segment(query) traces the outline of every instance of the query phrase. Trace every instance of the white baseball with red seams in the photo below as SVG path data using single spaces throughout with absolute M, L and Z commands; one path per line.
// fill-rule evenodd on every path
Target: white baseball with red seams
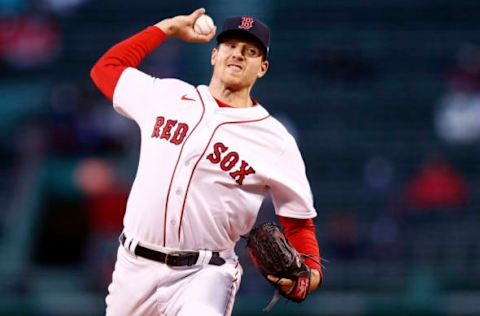
M 197 19 L 194 24 L 194 31 L 199 34 L 206 35 L 208 34 L 212 31 L 214 27 L 214 23 L 211 17 L 205 14 L 203 15 L 202 15 L 198 18 Z
M 244 234 L 248 233 L 256 220 L 257 213 L 265 196 L 271 191 L 277 215 L 295 218 L 312 218 L 316 215 L 303 161 L 294 139 L 278 121 L 271 117 L 261 105 L 245 108 L 220 108 L 206 86 L 195 87 L 178 79 L 158 79 L 132 68 L 128 68 L 122 73 L 114 94 L 114 107 L 120 113 L 136 121 L 141 131 L 141 147 L 138 171 L 128 200 L 124 223 L 124 232 L 144 245 L 159 249 L 196 250 L 203 249 L 232 252 L 236 241 Z

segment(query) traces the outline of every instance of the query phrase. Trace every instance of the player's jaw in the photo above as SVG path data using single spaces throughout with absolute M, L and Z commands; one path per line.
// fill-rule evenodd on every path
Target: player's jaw
M 213 72 L 212 81 L 216 82 L 223 86 L 232 90 L 240 90 L 244 88 L 247 88 L 253 85 L 252 79 L 249 80 L 246 72 L 245 67 L 238 64 L 230 63 L 225 63 L 223 64 L 215 64 Z
M 247 62 L 237 59 L 230 58 L 224 61 L 219 65 L 220 75 L 223 82 L 235 84 L 242 84 L 246 86 L 252 86 L 256 79 L 256 76 L 252 65 L 248 65 Z

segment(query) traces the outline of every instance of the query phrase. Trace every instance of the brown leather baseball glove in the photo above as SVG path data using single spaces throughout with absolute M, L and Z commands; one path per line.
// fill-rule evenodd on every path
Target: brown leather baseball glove
M 251 230 L 248 236 L 247 242 L 248 252 L 254 264 L 262 274 L 276 289 L 279 294 L 290 300 L 297 302 L 302 302 L 307 297 L 310 286 L 310 277 L 311 271 L 309 267 L 305 264 L 303 255 L 298 253 L 288 241 L 278 225 L 274 223 L 265 223 Z M 288 291 L 284 291 L 277 283 L 270 281 L 266 276 L 271 275 L 281 278 L 287 278 L 294 282 Z M 271 308 L 279 298 L 274 296 L 267 310 Z

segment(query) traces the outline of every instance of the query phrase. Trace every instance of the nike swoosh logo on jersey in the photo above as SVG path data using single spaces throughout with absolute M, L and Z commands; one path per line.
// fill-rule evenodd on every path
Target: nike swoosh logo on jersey
M 190 101 L 195 101 L 197 100 L 187 97 L 186 93 L 185 96 L 184 94 L 181 98 L 181 100 Z

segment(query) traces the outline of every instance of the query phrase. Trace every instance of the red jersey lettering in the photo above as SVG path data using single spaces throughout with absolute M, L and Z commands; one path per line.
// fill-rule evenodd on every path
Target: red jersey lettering
M 221 169 L 225 171 L 229 171 L 235 166 L 239 159 L 239 157 L 238 153 L 234 152 L 229 152 L 222 160 L 220 164 Z
M 214 146 L 214 151 L 213 153 L 208 155 L 207 158 L 209 160 L 213 163 L 219 163 L 221 159 L 221 153 L 223 153 L 229 148 L 222 143 L 216 143 Z
M 160 116 L 158 116 L 155 123 L 153 131 L 151 137 L 159 137 L 160 128 L 164 123 L 165 120 L 164 117 Z
M 182 143 L 185 138 L 189 128 L 187 124 L 183 123 L 178 123 L 177 127 L 170 141 L 172 143 L 178 145 Z
M 173 144 L 180 145 L 185 139 L 189 128 L 188 124 L 184 123 L 178 123 L 177 125 L 177 120 L 173 120 L 169 119 L 167 120 L 162 116 L 158 116 L 156 119 L 153 130 L 151 136 L 153 138 L 158 138 L 168 140 Z M 175 130 L 172 137 L 172 128 L 176 126 Z
M 176 125 L 177 124 L 177 120 L 167 120 L 167 121 L 164 128 L 163 129 L 163 133 L 162 131 L 161 138 L 164 139 L 169 140 L 169 139 L 171 136 L 171 131 L 172 127 Z
M 220 168 L 224 171 L 229 172 L 233 167 L 237 166 L 240 159 L 240 155 L 236 152 L 233 151 L 229 152 L 222 158 L 222 154 L 228 150 L 228 147 L 221 143 L 216 143 L 213 147 L 213 153 L 210 153 L 206 158 L 211 162 L 215 164 L 220 163 Z M 246 161 L 242 160 L 239 169 L 233 172 L 230 172 L 229 175 L 240 185 L 242 185 L 244 180 L 247 175 L 254 174 L 255 170 L 251 167 L 249 165 Z
M 255 172 L 255 170 L 251 167 L 249 167 L 248 163 L 243 160 L 242 160 L 240 169 L 234 172 L 232 172 L 231 171 L 230 176 L 235 179 L 236 182 L 240 185 L 242 185 L 245 177 L 250 174 L 254 174 Z M 248 166 L 248 170 L 247 168 Z

